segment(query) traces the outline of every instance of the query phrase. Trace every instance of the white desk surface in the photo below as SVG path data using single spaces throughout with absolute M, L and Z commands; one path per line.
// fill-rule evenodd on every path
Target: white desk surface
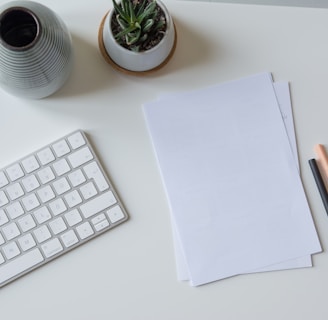
M 328 288 L 328 221 L 307 162 L 313 155 L 314 143 L 328 144 L 328 11 L 324 9 L 296 8 L 178 1 L 166 3 L 174 17 L 178 34 L 178 44 L 174 57 L 164 69 L 147 77 L 126 76 L 115 71 L 102 59 L 97 47 L 97 32 L 100 21 L 111 5 L 110 0 L 87 1 L 45 0 L 41 2 L 56 11 L 66 22 L 73 36 L 76 58 L 75 67 L 67 85 L 53 96 L 39 101 L 19 99 L 0 91 L 0 168 L 79 127 L 86 131 L 111 177 L 131 217 L 128 222 L 18 280 L 0 290 L 0 318 L 8 320 L 33 319 L 61 320 L 122 319 L 150 320 L 213 319 L 307 319 L 326 320 L 328 316 L 327 300 Z M 302 176 L 324 251 L 313 258 L 314 268 L 239 276 L 195 288 L 176 280 L 175 262 L 168 207 L 142 113 L 142 104 L 157 98 L 160 94 L 194 89 L 269 70 L 276 80 L 290 80 Z

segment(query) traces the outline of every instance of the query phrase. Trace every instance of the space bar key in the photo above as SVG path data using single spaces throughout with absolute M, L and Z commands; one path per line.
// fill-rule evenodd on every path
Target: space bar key
M 10 279 L 21 274 L 31 268 L 42 262 L 44 259 L 38 248 L 37 248 L 13 260 L 2 266 L 0 266 L 0 286 Z

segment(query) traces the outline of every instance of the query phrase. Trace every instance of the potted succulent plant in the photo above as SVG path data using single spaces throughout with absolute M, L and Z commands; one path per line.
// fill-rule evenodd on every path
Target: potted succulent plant
M 164 4 L 159 0 L 121 0 L 119 3 L 113 0 L 113 8 L 103 19 L 99 31 L 98 40 L 101 53 L 107 61 L 119 70 L 129 73 L 146 73 L 157 69 L 164 65 L 172 55 L 174 51 L 176 43 L 176 33 L 174 24 L 172 18 Z

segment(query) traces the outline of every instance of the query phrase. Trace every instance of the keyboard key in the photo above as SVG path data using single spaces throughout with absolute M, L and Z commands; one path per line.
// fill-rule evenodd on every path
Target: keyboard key
M 98 223 L 103 221 L 106 220 L 106 217 L 104 213 L 103 213 L 101 214 L 100 214 L 93 218 L 92 218 L 91 222 L 93 223 L 93 225 L 99 224 Z
M 45 206 L 44 206 L 39 209 L 35 211 L 34 212 L 34 216 L 39 224 L 41 224 L 51 219 L 51 215 L 47 207 Z
M 45 203 L 55 198 L 55 195 L 53 191 L 49 185 L 45 187 L 38 190 L 37 193 L 39 195 L 40 199 L 43 203 Z
M 0 252 L 0 265 L 5 262 L 5 259 L 4 259 L 2 254 Z
M 53 233 L 56 235 L 66 230 L 67 228 L 67 227 L 63 219 L 63 218 L 60 217 L 50 222 L 49 225 Z
M 41 248 L 47 258 L 51 257 L 55 255 L 63 250 L 63 248 L 58 238 L 53 238 L 55 239 L 50 240 L 41 246 Z
M 64 139 L 52 145 L 54 151 L 57 157 L 61 157 L 69 153 L 70 151 L 70 149 L 66 141 Z
M 34 190 L 40 186 L 39 182 L 38 181 L 34 175 L 32 175 L 27 177 L 22 180 L 22 184 L 26 191 L 26 192 L 30 192 Z
M 23 198 L 22 197 L 22 202 L 24 206 L 27 211 L 30 211 L 36 208 L 40 205 L 39 201 L 34 193 L 32 193 L 27 196 Z
M 75 244 L 78 243 L 78 239 L 74 231 L 73 230 L 69 230 L 69 231 L 65 233 L 62 235 L 61 236 L 62 241 L 66 248 L 70 247 Z
M 24 195 L 24 192 L 20 184 L 18 183 L 16 183 L 9 186 L 8 186 L 6 190 L 11 200 L 15 200 Z
M 9 182 L 4 172 L 0 171 L 0 188 L 1 188 L 7 185 Z
M 23 217 L 18 220 L 18 223 L 22 231 L 22 232 L 26 232 L 32 229 L 36 226 L 35 222 L 30 214 L 27 215 Z
M 69 184 L 66 178 L 65 177 L 55 181 L 53 184 L 55 190 L 58 195 L 61 195 L 66 192 L 70 190 L 71 189 Z
M 7 216 L 4 210 L 0 209 L 0 226 L 1 226 L 8 222 L 9 221 Z
M 80 209 L 82 213 L 85 218 L 88 218 L 108 208 L 117 202 L 117 201 L 112 192 L 113 191 L 107 191 L 99 196 L 99 197 L 93 199 L 86 203 L 82 205 L 81 205 Z
M 105 214 L 102 213 L 93 218 L 91 221 L 96 231 L 99 231 L 109 226 L 109 223 L 107 219 L 106 218 Z
M 55 157 L 53 153 L 49 147 L 46 148 L 37 153 L 38 158 L 40 161 L 42 165 L 46 165 L 50 163 L 55 160 Z
M 81 170 L 79 169 L 75 171 L 69 174 L 68 173 L 68 177 L 73 187 L 76 187 L 80 185 L 86 181 L 86 179 Z
M 85 147 L 81 149 L 80 149 L 74 153 L 68 156 L 69 161 L 73 168 L 76 168 L 84 164 L 93 159 L 93 156 L 89 148 L 90 147 Z
M 47 226 L 45 225 L 42 226 L 35 230 L 33 232 L 38 242 L 41 243 L 45 241 L 50 238 L 51 238 L 51 234 Z
M 95 231 L 100 231 L 104 229 L 109 226 L 109 222 L 106 220 L 104 220 L 94 225 L 95 229 L 97 230 Z
M 10 205 L 6 207 L 7 212 L 9 216 L 11 219 L 15 219 L 25 213 L 22 207 L 19 202 L 15 202 Z
M 77 231 L 79 236 L 82 240 L 87 238 L 94 234 L 94 232 L 89 222 L 86 222 L 76 227 L 76 231 Z
M 77 209 L 73 209 L 73 210 L 65 214 L 65 218 L 69 226 L 71 227 L 81 222 L 82 220 L 82 218 L 80 214 Z
M 22 273 L 35 266 L 44 260 L 43 256 L 42 255 L 39 250 L 39 249 L 36 248 L 31 251 L 27 253 L 24 255 L 18 257 L 17 259 L 13 260 L 6 264 L 2 266 L 0 266 L 0 284 L 2 284 L 21 273 Z
M 53 164 L 53 167 L 57 175 L 57 176 L 61 176 L 66 173 L 70 171 L 70 168 L 66 160 L 65 159 L 61 159 Z
M 9 201 L 5 193 L 3 192 L 5 191 L 0 191 L 0 207 L 1 207 L 9 203 Z
M 8 241 L 9 241 L 15 238 L 20 235 L 20 232 L 15 222 L 12 222 L 12 223 L 5 225 L 2 229 L 4 235 Z
M 31 156 L 27 158 L 22 161 L 22 164 L 24 168 L 27 173 L 30 173 L 38 169 L 40 166 L 36 159 L 34 155 Z
M 118 205 L 106 211 L 108 217 L 111 222 L 111 223 L 115 223 L 124 218 L 124 215 L 122 210 Z
M 64 202 L 61 198 L 59 198 L 50 203 L 49 204 L 50 209 L 54 216 L 56 216 L 66 211 L 67 209 L 67 208 Z
M 87 200 L 91 198 L 96 195 L 97 195 L 97 191 L 92 181 L 84 185 L 80 188 L 80 191 L 84 199 Z
M 68 140 L 70 144 L 73 149 L 76 149 L 82 146 L 86 143 L 81 133 L 82 132 L 76 132 L 68 137 Z
M 109 188 L 109 186 L 103 174 L 99 168 L 99 167 L 95 161 L 94 161 L 83 167 L 85 168 L 83 168 L 86 174 L 89 179 L 94 179 L 95 182 L 99 190 L 99 191 L 103 191 Z
M 15 164 L 6 169 L 6 171 L 9 177 L 12 182 L 15 181 L 20 178 L 24 176 L 24 173 L 20 165 L 19 164 Z
M 3 246 L 3 248 L 2 246 L 3 252 L 6 258 L 9 260 L 15 257 L 20 254 L 20 251 L 16 243 L 14 242 L 12 242 L 8 244 Z
M 81 203 L 82 203 L 82 199 L 77 190 L 75 190 L 69 193 L 70 194 L 65 195 L 65 199 L 69 207 L 72 208 Z
M 42 184 L 46 184 L 55 179 L 55 176 L 51 168 L 49 167 L 45 167 L 45 168 L 41 170 L 38 172 L 38 176 Z
M 26 234 L 18 239 L 19 244 L 23 251 L 26 251 L 36 246 L 36 241 L 35 243 L 34 239 L 31 234 Z
M 4 244 L 5 242 L 5 240 L 1 234 L 0 235 L 0 245 Z

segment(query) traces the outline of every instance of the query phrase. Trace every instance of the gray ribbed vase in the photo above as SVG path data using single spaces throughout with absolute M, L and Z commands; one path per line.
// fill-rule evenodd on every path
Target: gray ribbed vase
M 38 99 L 46 97 L 52 94 L 61 88 L 66 81 L 72 69 L 73 61 L 73 54 L 71 37 L 67 28 L 63 21 L 50 9 L 39 3 L 31 1 L 12 1 L 0 7 L 0 86 L 6 91 L 16 96 L 27 98 Z

